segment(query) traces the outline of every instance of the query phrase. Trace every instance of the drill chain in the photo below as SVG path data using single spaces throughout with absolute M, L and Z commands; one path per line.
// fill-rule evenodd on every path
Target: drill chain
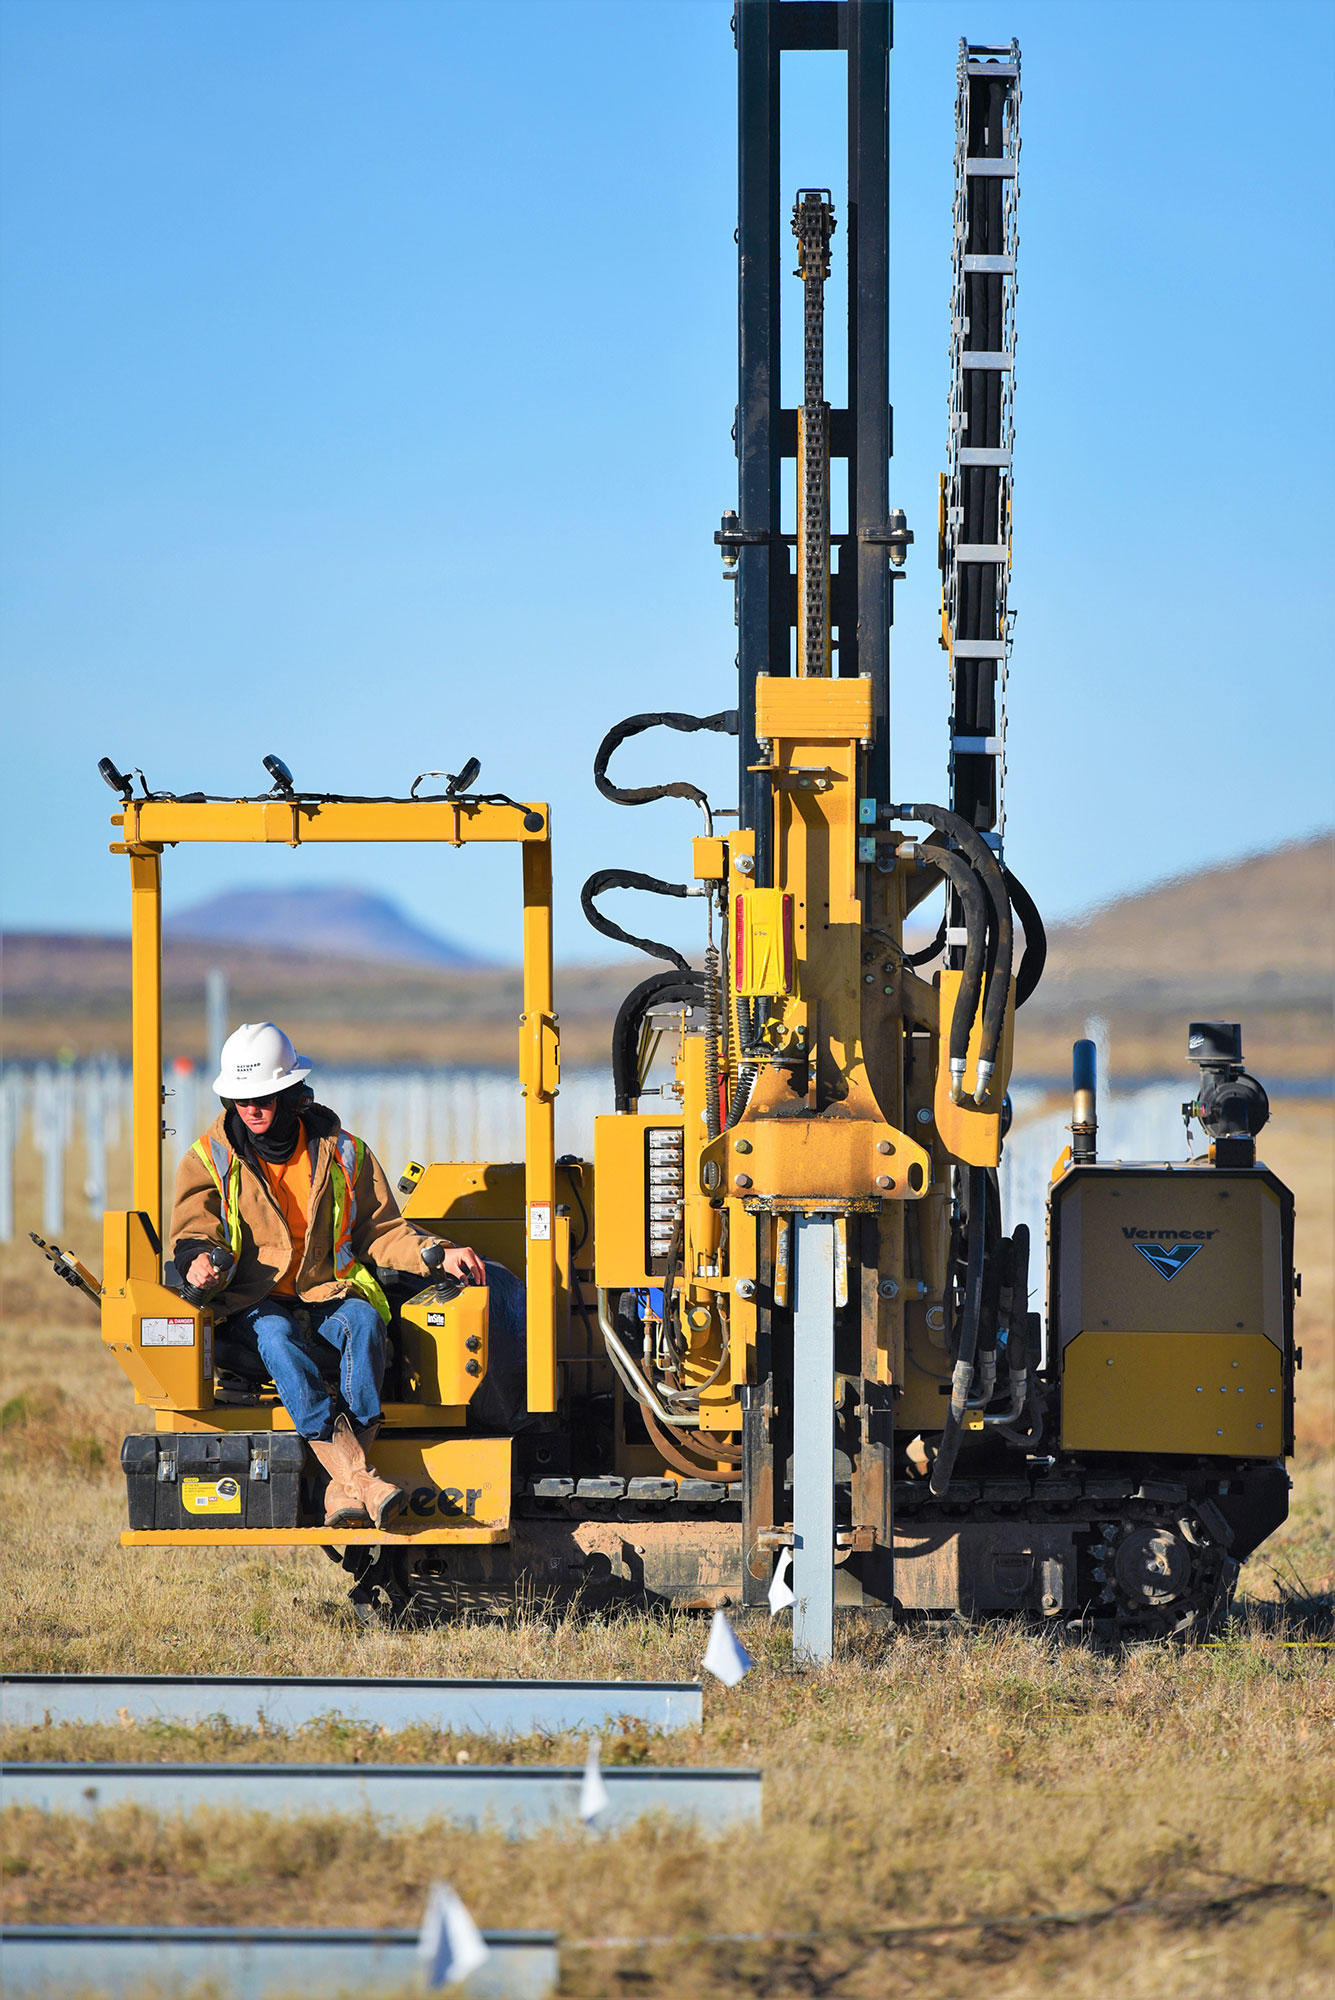
M 830 241 L 837 225 L 827 190 L 801 190 L 793 207 L 792 224 L 798 247 L 797 271 L 804 284 L 802 450 L 802 476 L 799 502 L 802 668 L 809 677 L 829 674 L 827 563 L 828 559 L 829 485 L 828 443 L 829 413 L 823 389 L 824 285 L 830 270 Z

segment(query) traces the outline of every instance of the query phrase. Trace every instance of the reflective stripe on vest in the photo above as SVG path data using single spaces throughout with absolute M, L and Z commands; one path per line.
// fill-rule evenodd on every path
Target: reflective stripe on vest
M 364 1142 L 341 1129 L 335 1141 L 335 1160 L 331 1164 L 331 1181 L 333 1193 L 333 1254 L 336 1277 L 347 1282 L 374 1306 L 383 1323 L 388 1325 L 392 1314 L 385 1294 L 368 1268 L 356 1259 L 352 1245 L 352 1237 L 356 1219 L 356 1185 L 365 1156 Z
M 341 1130 L 335 1142 L 335 1156 L 331 1163 L 333 1258 L 336 1279 L 348 1284 L 372 1304 L 383 1323 L 388 1326 L 392 1313 L 385 1295 L 369 1269 L 356 1259 L 351 1242 L 356 1220 L 356 1183 L 365 1155 L 364 1142 Z M 195 1142 L 192 1150 L 199 1156 L 218 1189 L 228 1241 L 234 1258 L 239 1258 L 242 1234 L 240 1207 L 241 1167 L 238 1157 L 217 1137 Z
M 208 1170 L 219 1192 L 222 1219 L 233 1259 L 239 1258 L 242 1229 L 240 1211 L 240 1163 L 225 1143 L 217 1138 L 209 1138 L 207 1148 L 204 1139 L 195 1142 L 192 1148 Z

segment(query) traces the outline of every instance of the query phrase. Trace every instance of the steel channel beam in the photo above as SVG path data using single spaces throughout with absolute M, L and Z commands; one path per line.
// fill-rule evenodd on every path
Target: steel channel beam
M 785 9 L 768 0 L 741 0 L 737 8 L 739 175 L 738 224 L 739 276 L 739 380 L 736 425 L 740 529 L 764 538 L 739 548 L 737 594 L 739 686 L 739 771 L 741 826 L 755 833 L 755 883 L 768 886 L 772 879 L 772 815 L 768 775 L 754 768 L 761 761 L 755 732 L 756 680 L 761 674 L 789 672 L 788 558 L 781 537 L 780 361 L 780 296 L 783 242 L 780 231 L 779 152 L 781 26 Z
M 889 518 L 889 462 L 892 446 L 889 388 L 889 59 L 892 42 L 892 11 L 884 0 L 864 0 L 847 13 L 849 340 L 849 402 L 852 431 L 848 519 L 853 533 L 840 561 L 855 567 L 856 613 L 851 634 L 840 631 L 840 673 L 869 675 L 873 684 L 875 737 L 867 768 L 867 790 L 886 801 L 891 793 L 890 686 L 890 628 L 893 617 L 893 590 L 887 548 L 864 539 L 869 532 L 883 529 Z
M 270 2000 L 270 1996 L 354 1992 L 360 1995 L 401 1994 L 422 1984 L 417 1933 L 410 1930 L 330 1930 L 16 1925 L 0 1929 L 5 1996 L 82 1992 L 136 1996 L 149 1989 L 182 1990 L 205 1986 L 234 2000 Z M 542 2000 L 556 1990 L 559 1974 L 557 1939 L 549 1933 L 486 1932 L 490 1958 L 472 1974 L 462 1989 L 472 2000 Z
M 0 1680 L 0 1724 L 25 1728 L 78 1722 L 85 1724 L 158 1721 L 190 1726 L 221 1718 L 236 1727 L 302 1728 L 329 1717 L 394 1730 L 420 1726 L 453 1732 L 515 1736 L 611 1730 L 623 1717 L 663 1731 L 698 1726 L 703 1719 L 700 1683 L 305 1678 L 9 1675 Z
M 830 1661 L 833 1650 L 834 1557 L 834 1375 L 835 1223 L 830 1216 L 797 1216 L 793 1252 L 796 1299 L 793 1328 L 793 1585 L 793 1646 L 795 1659 L 816 1664 Z
M 188 1812 L 198 1807 L 290 1815 L 368 1814 L 380 1825 L 413 1826 L 436 1820 L 477 1830 L 490 1827 L 515 1837 L 578 1821 L 583 1770 L 563 1767 L 445 1766 L 8 1763 L 0 1767 L 0 1804 L 74 1814 L 131 1804 L 161 1814 Z M 759 1771 L 608 1767 L 603 1773 L 609 1801 L 598 1822 L 601 1829 L 625 1825 L 654 1813 L 713 1832 L 761 1819 L 761 1776 Z

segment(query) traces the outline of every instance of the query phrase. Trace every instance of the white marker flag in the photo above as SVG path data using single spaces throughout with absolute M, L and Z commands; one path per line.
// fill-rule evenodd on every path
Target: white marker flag
M 435 1883 L 430 1890 L 418 1941 L 417 1954 L 424 1963 L 428 1987 L 437 1988 L 460 1983 L 488 1960 L 491 1952 L 466 1907 L 453 1889 L 446 1884 Z
M 792 1555 L 791 1549 L 785 1547 L 781 1552 L 774 1571 L 768 1593 L 768 1599 L 772 1617 L 784 1609 L 792 1607 L 795 1602 L 794 1593 L 788 1581 Z
M 593 1736 L 590 1740 L 581 1786 L 579 1801 L 579 1816 L 586 1825 L 592 1826 L 611 1801 L 602 1773 L 600 1755 L 601 1747 L 599 1738 Z
M 703 1660 L 703 1667 L 729 1687 L 736 1685 L 753 1665 L 751 1658 L 733 1630 L 723 1610 L 719 1608 L 714 1611 L 710 1636 Z

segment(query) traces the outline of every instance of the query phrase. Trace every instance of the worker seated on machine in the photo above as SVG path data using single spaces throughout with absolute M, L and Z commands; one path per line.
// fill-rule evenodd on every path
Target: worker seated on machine
M 222 1098 L 223 1111 L 184 1156 L 178 1170 L 171 1224 L 176 1271 L 193 1294 L 209 1296 L 217 1324 L 225 1321 L 228 1341 L 252 1342 L 296 1428 L 328 1475 L 325 1526 L 383 1526 L 406 1505 L 406 1494 L 368 1466 L 365 1454 L 379 1427 L 390 1307 L 372 1265 L 419 1270 L 489 1287 L 498 1376 L 490 1399 L 496 1414 L 519 1417 L 506 1390 L 523 1365 L 524 1288 L 513 1274 L 467 1247 L 448 1244 L 403 1220 L 379 1162 L 361 1140 L 343 1130 L 336 1113 L 314 1101 L 308 1062 L 274 1023 L 243 1024 L 226 1040 L 213 1090 Z M 326 1385 L 306 1335 L 310 1334 L 338 1355 L 338 1391 Z

